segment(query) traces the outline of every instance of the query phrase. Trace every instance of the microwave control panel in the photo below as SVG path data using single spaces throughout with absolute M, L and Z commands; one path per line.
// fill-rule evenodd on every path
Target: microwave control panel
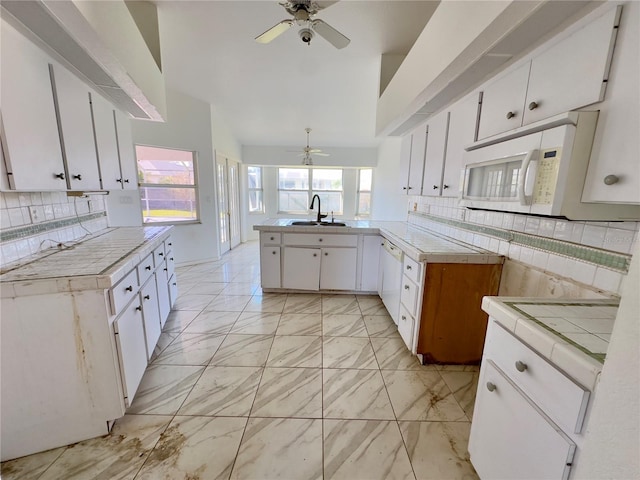
M 561 155 L 561 148 L 546 149 L 541 151 L 538 162 L 533 193 L 533 204 L 552 204 L 556 187 L 557 180 Z

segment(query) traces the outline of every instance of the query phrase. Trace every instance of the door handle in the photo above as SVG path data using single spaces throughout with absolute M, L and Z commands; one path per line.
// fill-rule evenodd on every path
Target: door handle
M 518 180 L 518 197 L 520 205 L 526 206 L 531 204 L 531 197 L 526 195 L 525 189 L 526 185 L 526 181 L 528 176 L 528 171 L 532 160 L 534 156 L 537 156 L 539 150 L 535 149 L 528 152 L 524 159 L 522 163 L 521 171 Z

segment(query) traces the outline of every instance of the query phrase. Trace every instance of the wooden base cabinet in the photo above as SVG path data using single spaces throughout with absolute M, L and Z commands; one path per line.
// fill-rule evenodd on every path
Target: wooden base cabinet
M 430 263 L 426 263 L 425 278 L 417 346 L 417 353 L 422 355 L 423 363 L 462 364 L 473 364 L 481 361 L 488 316 L 481 309 L 482 297 L 489 295 L 497 295 L 503 264 Z

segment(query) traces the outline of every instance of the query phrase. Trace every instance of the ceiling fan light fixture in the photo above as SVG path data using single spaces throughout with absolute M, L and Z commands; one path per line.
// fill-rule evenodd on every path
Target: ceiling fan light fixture
M 302 165 L 309 166 L 313 165 L 313 162 L 311 156 L 307 154 L 303 158 Z

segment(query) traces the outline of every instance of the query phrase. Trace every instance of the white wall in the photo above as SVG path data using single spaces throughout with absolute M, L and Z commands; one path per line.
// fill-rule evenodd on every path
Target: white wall
M 173 90 L 167 90 L 167 119 L 166 123 L 132 120 L 132 126 L 134 143 L 139 144 L 196 151 L 198 175 L 198 194 L 201 224 L 177 225 L 173 233 L 177 264 L 217 259 L 219 256 L 215 201 L 214 168 L 214 156 L 212 134 L 212 118 L 210 105 L 196 99 Z M 130 218 L 140 218 L 140 210 L 139 195 L 137 191 L 131 193 Z
M 282 166 L 287 165 L 300 166 L 302 161 L 299 155 L 305 145 L 302 143 L 298 146 L 242 146 L 242 156 L 244 163 L 252 165 L 263 165 Z M 346 147 L 316 147 L 330 155 L 326 157 L 316 156 L 312 155 L 314 164 L 318 166 L 363 167 L 374 167 L 377 162 L 377 149 L 368 147 L 364 148 L 354 147 L 350 148 Z
M 585 437 L 584 449 L 579 459 L 573 479 L 640 479 L 640 348 L 640 325 L 638 314 L 640 306 L 640 243 L 635 248 L 629 272 L 624 285 L 619 309 L 615 324 Z
M 386 220 L 405 221 L 407 218 L 407 196 L 399 193 L 399 171 L 401 140 L 401 137 L 388 137 L 379 145 L 377 168 L 374 169 L 373 176 L 372 205 L 372 213 L 371 218 L 375 220 Z

